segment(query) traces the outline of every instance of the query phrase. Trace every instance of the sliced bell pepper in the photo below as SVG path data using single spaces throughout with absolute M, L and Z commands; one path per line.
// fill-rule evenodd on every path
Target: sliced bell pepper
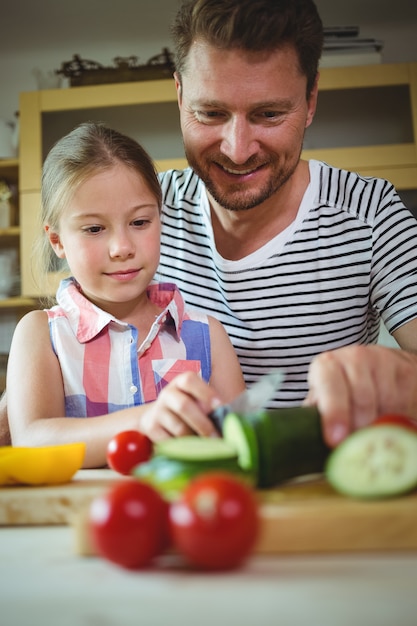
M 16 447 L 10 446 L 0 447 L 0 485 L 27 484 L 25 485 L 61 484 L 70 481 L 72 477 L 82 466 L 85 454 L 85 443 L 79 442 L 76 443 L 37 447 Z

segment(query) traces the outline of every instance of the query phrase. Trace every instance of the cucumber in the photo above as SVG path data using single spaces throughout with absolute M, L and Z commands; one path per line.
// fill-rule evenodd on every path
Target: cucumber
M 133 475 L 149 482 L 162 491 L 166 497 L 176 497 L 194 476 L 214 469 L 228 471 L 238 474 L 251 485 L 261 488 L 267 488 L 294 477 L 324 471 L 324 467 L 329 451 L 322 438 L 320 416 L 315 408 L 301 407 L 297 408 L 270 410 L 247 416 L 230 413 L 225 417 L 223 425 L 223 438 L 191 437 L 171 438 L 155 444 L 155 454 L 149 462 L 141 464 L 133 470 Z
M 257 487 L 264 488 L 274 486 L 279 483 L 292 478 L 303 475 L 323 472 L 326 460 L 330 450 L 324 442 L 322 435 L 320 416 L 316 408 L 310 407 L 298 407 L 265 411 L 245 417 L 234 414 L 227 415 L 224 422 L 223 433 L 227 441 L 238 450 L 240 463 L 255 474 L 257 478 Z
M 356 431 L 350 435 L 331 452 L 326 464 L 325 471 L 328 482 L 340 493 L 353 497 L 367 499 L 386 498 L 401 495 L 417 488 L 417 434 L 398 425 L 387 425 L 372 426 Z
M 134 468 L 132 475 L 149 483 L 160 491 L 167 499 L 175 499 L 184 489 L 192 478 L 202 473 L 215 470 L 225 471 L 238 475 L 251 486 L 256 485 L 253 473 L 242 469 L 239 462 L 236 449 L 223 439 L 219 438 L 210 438 L 190 436 L 164 440 L 155 445 L 155 453 L 150 461 L 140 464 Z
M 192 461 L 180 460 L 156 455 L 150 461 L 140 464 L 134 468 L 132 475 L 147 482 L 159 490 L 167 499 L 175 499 L 184 489 L 188 484 L 190 480 L 202 473 L 214 470 L 221 470 L 233 473 L 239 475 L 250 484 L 254 484 L 251 476 L 242 472 L 236 458 L 232 459 L 197 461 Z
M 260 460 L 258 480 L 259 487 L 270 487 L 285 481 L 299 476 L 323 472 L 330 450 L 323 440 L 320 415 L 316 407 L 297 407 L 293 408 L 277 409 L 264 412 L 255 417 L 255 427 L 260 453 Z

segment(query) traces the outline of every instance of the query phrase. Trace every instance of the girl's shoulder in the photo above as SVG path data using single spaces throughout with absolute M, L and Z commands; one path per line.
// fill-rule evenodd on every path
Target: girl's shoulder
M 32 310 L 24 315 L 19 321 L 16 327 L 16 332 L 20 332 L 31 333 L 40 332 L 47 329 L 49 334 L 48 317 L 46 310 Z

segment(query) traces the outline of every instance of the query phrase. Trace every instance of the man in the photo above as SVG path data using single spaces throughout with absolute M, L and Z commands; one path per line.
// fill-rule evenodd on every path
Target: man
M 175 76 L 185 150 L 192 170 L 166 172 L 161 178 L 165 198 L 161 264 L 158 279 L 176 281 L 190 306 L 210 311 L 223 322 L 236 349 L 248 385 L 269 369 L 283 367 L 287 377 L 272 406 L 289 406 L 304 402 L 317 404 L 323 417 L 324 434 L 331 446 L 337 444 L 350 430 L 366 425 L 380 413 L 399 412 L 417 417 L 417 355 L 417 328 L 416 221 L 404 207 L 392 186 L 384 180 L 368 180 L 318 162 L 308 163 L 300 159 L 305 129 L 312 123 L 317 102 L 319 62 L 323 37 L 321 20 L 312 0 L 193 0 L 182 5 L 173 24 L 177 70 Z M 381 317 L 404 351 L 369 345 L 377 341 Z M 0 439 L 2 423 L 8 436 L 5 397 L 0 405 Z
M 350 345 L 373 344 L 377 341 L 381 317 L 404 351 L 417 351 L 417 293 L 416 254 L 417 222 L 403 204 L 391 184 L 381 179 L 367 179 L 316 161 L 307 162 L 300 159 L 304 134 L 314 117 L 318 91 L 318 68 L 323 38 L 322 23 L 312 0 L 193 0 L 182 5 L 173 24 L 176 69 L 175 78 L 185 151 L 191 169 L 165 172 L 161 178 L 165 198 L 161 263 L 158 279 L 176 281 L 190 306 L 211 311 L 225 326 L 237 352 L 248 385 L 270 368 L 283 367 L 287 379 L 270 407 L 301 404 L 307 396 L 309 363 L 318 355 Z M 379 380 L 370 393 L 371 373 L 361 387 L 372 396 L 372 405 L 348 425 L 346 414 L 327 436 L 335 442 L 344 436 L 347 429 L 368 422 L 380 410 L 374 392 L 386 387 Z M 316 384 L 327 361 L 321 358 L 310 376 L 310 385 Z M 410 365 L 409 357 L 387 351 L 390 363 Z M 380 353 L 374 350 L 365 353 L 364 361 L 371 370 Z M 357 366 L 357 352 L 341 352 L 350 364 Z M 351 407 L 365 402 L 352 389 L 355 398 Z M 354 379 L 338 371 L 349 385 Z M 311 391 L 307 401 L 320 401 Z

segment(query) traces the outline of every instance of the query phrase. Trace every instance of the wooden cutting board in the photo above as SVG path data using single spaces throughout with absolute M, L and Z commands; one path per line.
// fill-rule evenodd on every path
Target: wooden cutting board
M 354 500 L 337 494 L 321 477 L 310 477 L 288 483 L 277 488 L 260 492 L 262 525 L 256 552 L 265 554 L 383 550 L 417 550 L 417 492 L 398 498 L 373 502 Z M 38 487 L 0 487 L 0 525 L 13 525 L 74 524 L 75 549 L 79 554 L 86 555 L 95 553 L 88 538 L 87 510 L 91 500 L 122 477 L 110 470 L 81 470 L 67 485 Z

